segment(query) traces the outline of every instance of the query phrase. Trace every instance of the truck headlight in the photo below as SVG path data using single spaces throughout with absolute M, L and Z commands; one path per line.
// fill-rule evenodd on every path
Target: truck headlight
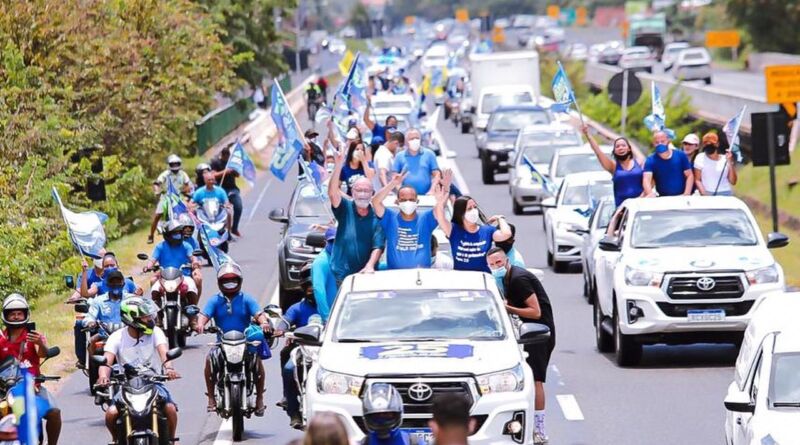
M 585 227 L 581 224 L 565 221 L 559 221 L 556 226 L 557 230 L 568 231 L 573 231 L 585 229 Z
M 524 387 L 524 375 L 522 365 L 519 364 L 511 369 L 494 373 L 486 374 L 477 376 L 478 385 L 482 395 L 496 393 L 521 391 Z
M 321 368 L 317 374 L 317 389 L 322 394 L 329 394 L 348 395 L 358 396 L 365 378 L 361 377 L 344 374 L 328 371 Z
M 660 287 L 663 277 L 663 273 L 660 273 L 637 269 L 626 266 L 625 269 L 625 284 L 631 286 L 645 286 Z
M 309 246 L 305 244 L 305 240 L 303 238 L 295 237 L 290 237 L 288 241 L 290 251 L 298 253 L 303 253 L 310 254 L 314 253 L 314 248 Z
M 779 272 L 777 266 L 774 264 L 769 266 L 762 268 L 749 271 L 746 274 L 748 280 L 750 284 L 754 284 L 777 283 L 779 280 Z

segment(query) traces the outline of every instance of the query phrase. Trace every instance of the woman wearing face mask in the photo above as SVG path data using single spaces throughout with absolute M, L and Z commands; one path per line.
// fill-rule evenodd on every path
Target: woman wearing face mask
M 621 137 L 616 139 L 613 144 L 613 159 L 604 153 L 595 139 L 589 132 L 589 126 L 583 126 L 582 131 L 603 168 L 612 175 L 615 203 L 619 207 L 626 199 L 643 196 L 643 169 L 645 157 L 638 149 L 634 148 L 626 138 Z
M 346 193 L 352 197 L 352 187 L 355 181 L 359 177 L 365 177 L 372 181 L 374 171 L 370 164 L 371 158 L 363 143 L 352 141 L 349 146 L 346 159 L 341 172 L 340 179 L 346 186 Z
M 694 163 L 694 175 L 696 187 L 700 194 L 712 196 L 716 195 L 731 196 L 733 192 L 732 186 L 736 184 L 738 178 L 734 162 L 733 154 L 728 150 L 721 148 L 717 134 L 709 132 L 702 137 L 702 153 L 698 154 Z
M 455 200 L 453 207 L 452 221 L 440 221 L 440 226 L 450 241 L 455 270 L 465 270 L 491 272 L 485 260 L 486 254 L 492 246 L 492 242 L 502 242 L 508 240 L 512 235 L 510 227 L 503 216 L 499 215 L 492 216 L 488 221 L 489 224 L 480 225 L 480 216 L 477 204 L 471 197 L 464 195 Z M 496 227 L 492 224 L 497 223 Z

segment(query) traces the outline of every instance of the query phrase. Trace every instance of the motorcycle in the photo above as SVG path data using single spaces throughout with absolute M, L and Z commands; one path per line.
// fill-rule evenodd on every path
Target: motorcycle
M 87 361 L 84 372 L 89 379 L 89 387 L 91 395 L 95 396 L 96 392 L 95 385 L 99 376 L 99 366 L 91 358 L 89 346 L 92 341 L 91 337 L 95 334 L 100 334 L 100 338 L 94 342 L 94 353 L 101 356 L 104 352 L 104 348 L 106 341 L 111 334 L 116 331 L 123 328 L 124 324 L 120 322 L 111 323 L 97 322 L 96 327 L 86 327 L 81 330 L 87 333 L 86 340 Z M 95 403 L 98 403 L 97 398 Z
M 290 360 L 295 364 L 294 371 L 294 380 L 299 392 L 299 409 L 303 416 L 303 425 L 307 424 L 308 419 L 305 409 L 306 383 L 310 368 L 317 359 L 319 352 L 319 346 L 315 346 L 298 341 L 302 336 L 302 331 L 299 336 L 292 332 L 286 332 L 284 336 L 287 340 L 299 345 L 290 352 Z M 322 329 L 323 324 L 320 316 L 317 315 L 310 317 L 308 326 L 313 326 Z
M 228 252 L 228 240 L 230 235 L 227 229 L 228 214 L 228 210 L 215 199 L 209 198 L 204 200 L 200 206 L 196 209 L 196 216 L 200 223 L 206 226 L 206 232 L 208 236 L 208 241 L 210 245 L 221 250 L 226 253 Z M 204 258 L 209 259 L 207 250 L 204 244 L 203 237 L 198 237 L 198 242 L 203 253 Z
M 106 404 L 115 404 L 119 414 L 116 422 L 118 445 L 170 445 L 171 441 L 169 436 L 167 419 L 157 401 L 159 392 L 155 384 L 168 381 L 167 375 L 155 374 L 149 366 L 133 366 L 126 363 L 118 372 L 112 373 L 110 380 L 112 385 L 104 395 Z M 167 353 L 168 362 L 174 360 L 182 355 L 182 350 L 178 348 L 172 348 Z M 94 355 L 93 360 L 98 366 L 108 366 L 104 356 Z M 120 396 L 114 397 L 118 391 Z
M 308 101 L 307 109 L 310 122 L 314 122 L 315 120 L 316 114 L 320 108 L 324 107 L 324 99 L 321 94 L 316 97 L 310 101 Z

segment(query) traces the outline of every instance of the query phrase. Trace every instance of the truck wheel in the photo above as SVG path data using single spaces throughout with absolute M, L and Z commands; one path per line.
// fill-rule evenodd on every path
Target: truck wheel
M 640 362 L 642 354 L 642 345 L 635 341 L 635 336 L 622 334 L 619 325 L 619 316 L 615 306 L 613 323 L 614 325 L 614 341 L 616 353 L 616 361 L 619 366 L 626 367 L 635 366 Z
M 469 123 L 461 121 L 461 132 L 462 134 L 466 134 L 470 132 L 471 125 Z
M 552 267 L 554 263 L 553 259 L 553 255 L 548 249 L 547 254 L 547 263 L 548 267 Z
M 596 346 L 599 352 L 606 353 L 614 351 L 613 337 L 606 332 L 602 327 L 602 323 L 603 319 L 602 312 L 599 306 L 599 303 L 595 302 L 593 306 L 593 317 L 596 334 Z
M 710 85 L 712 81 L 711 77 L 707 77 L 709 78 L 705 78 L 704 81 L 706 85 Z
M 516 202 L 516 201 L 512 199 L 512 211 L 514 215 L 522 215 L 524 212 L 523 207 Z
M 490 164 L 486 157 L 482 156 L 481 158 L 482 182 L 485 184 L 494 184 L 494 170 Z
M 555 261 L 554 259 L 554 264 L 553 268 L 555 273 L 565 273 L 568 271 L 570 263 L 565 261 Z

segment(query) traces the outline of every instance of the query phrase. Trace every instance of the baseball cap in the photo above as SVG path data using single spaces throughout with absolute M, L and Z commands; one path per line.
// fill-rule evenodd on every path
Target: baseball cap
M 313 138 L 319 135 L 319 133 L 312 129 L 308 129 L 304 134 L 305 138 Z
M 685 143 L 697 145 L 701 142 L 700 141 L 697 135 L 693 133 L 690 133 L 685 136 L 682 142 Z
M 707 133 L 703 136 L 702 141 L 703 145 L 718 145 L 719 143 L 719 139 L 716 133 L 712 133 L 711 132 Z

